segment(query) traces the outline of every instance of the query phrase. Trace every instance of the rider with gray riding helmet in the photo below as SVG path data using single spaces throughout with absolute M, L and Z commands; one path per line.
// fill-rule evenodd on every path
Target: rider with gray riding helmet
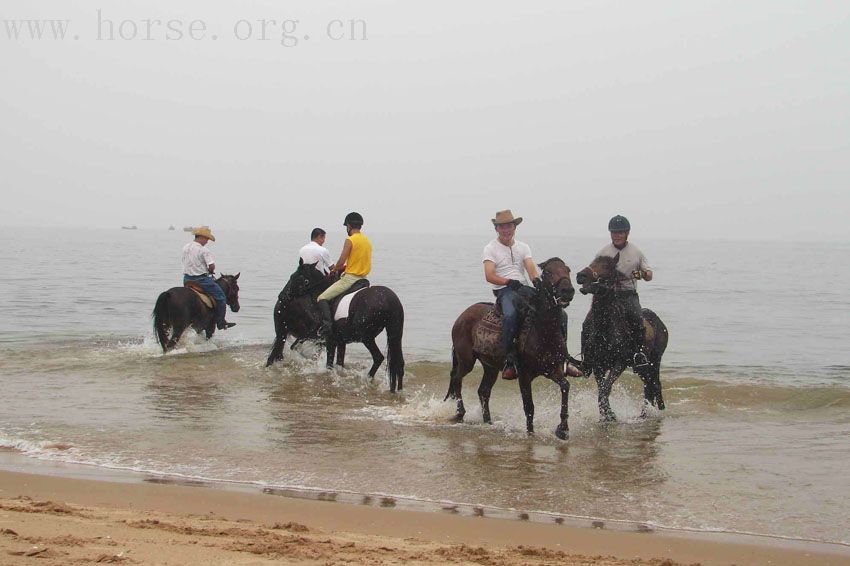
M 228 329 L 237 324 L 225 321 L 226 307 L 226 297 L 220 286 L 215 281 L 213 277 L 215 270 L 215 261 L 210 251 L 206 246 L 209 241 L 216 241 L 208 226 L 203 226 L 191 230 L 195 240 L 186 244 L 182 250 L 182 258 L 184 277 L 184 284 L 189 281 L 194 282 L 215 300 L 215 311 L 217 328 L 221 330 Z
M 348 237 L 344 243 L 343 249 L 337 262 L 331 269 L 331 274 L 344 270 L 343 274 L 340 279 L 318 296 L 317 301 L 322 318 L 322 326 L 319 334 L 326 340 L 330 339 L 333 320 L 329 302 L 349 289 L 358 281 L 365 278 L 371 270 L 371 264 L 372 246 L 370 240 L 360 231 L 364 222 L 362 215 L 356 212 L 352 212 L 345 216 L 344 223 Z
M 611 242 L 600 250 L 596 256 L 613 257 L 620 255 L 616 268 L 618 275 L 614 284 L 614 295 L 619 303 L 623 306 L 633 343 L 632 347 L 634 366 L 638 367 L 648 363 L 643 347 L 645 335 L 642 314 L 642 309 L 637 292 L 636 280 L 652 281 L 653 273 L 642 251 L 635 245 L 628 241 L 630 226 L 628 219 L 620 215 L 616 215 L 610 219 L 608 226 Z

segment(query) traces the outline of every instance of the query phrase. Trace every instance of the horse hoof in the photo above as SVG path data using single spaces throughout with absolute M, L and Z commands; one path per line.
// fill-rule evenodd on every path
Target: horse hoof
M 569 436 L 569 432 L 566 430 L 556 429 L 555 434 L 558 439 L 563 440 L 568 440 Z
M 612 413 L 608 414 L 605 414 L 600 417 L 600 421 L 605 423 L 616 422 L 617 420 L 616 416 Z
M 462 423 L 464 419 L 464 415 L 460 414 L 457 414 L 451 418 L 449 422 L 456 424 Z

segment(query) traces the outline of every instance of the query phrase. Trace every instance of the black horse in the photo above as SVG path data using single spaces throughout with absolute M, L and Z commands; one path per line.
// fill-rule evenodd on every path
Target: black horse
M 175 347 L 184 331 L 190 326 L 198 333 L 204 331 L 208 340 L 214 333 L 216 328 L 214 309 L 207 307 L 199 297 L 196 292 L 186 287 L 173 287 L 159 295 L 153 311 L 153 323 L 155 335 L 164 353 Z M 233 312 L 238 312 L 240 308 L 238 296 L 239 288 L 237 281 L 240 274 L 234 275 L 222 275 L 215 281 L 221 288 L 225 295 L 227 302 Z M 170 328 L 172 337 L 167 337 Z
M 557 384 L 561 391 L 561 421 L 555 432 L 558 439 L 568 438 L 568 402 L 570 385 L 564 374 L 565 362 L 569 359 L 562 331 L 562 309 L 569 305 L 575 293 L 570 277 L 569 267 L 559 258 L 552 258 L 539 265 L 542 271 L 542 283 L 530 302 L 523 327 L 518 338 L 519 361 L 518 378 L 529 433 L 533 432 L 534 406 L 530 384 L 537 375 L 543 375 Z M 457 319 L 452 329 L 452 367 L 447 398 L 457 399 L 457 411 L 453 421 L 461 423 L 466 413 L 462 398 L 462 380 L 474 367 L 476 360 L 481 362 L 484 372 L 478 391 L 484 422 L 491 423 L 489 405 L 490 393 L 505 362 L 505 353 L 499 344 L 500 323 L 495 316 L 493 303 L 477 303 L 467 308 Z
M 372 356 L 373 363 L 368 373 L 373 378 L 385 358 L 375 342 L 376 336 L 386 328 L 387 338 L 387 356 L 390 392 L 403 389 L 404 363 L 402 348 L 404 312 L 401 302 L 392 290 L 383 286 L 371 286 L 357 292 L 351 300 L 348 317 L 334 322 L 331 339 L 327 344 L 327 367 L 332 369 L 335 358 L 337 365 L 343 367 L 347 343 L 359 342 L 364 344 Z M 303 340 L 317 340 L 321 319 L 316 304 L 316 298 L 331 284 L 331 280 L 327 278 L 316 269 L 314 264 L 305 264 L 300 260 L 298 269 L 294 272 L 274 307 L 275 340 L 266 365 L 270 366 L 276 361 L 283 359 L 283 348 L 288 334 L 295 335 L 297 343 Z
M 581 294 L 593 294 L 592 305 L 582 332 L 582 368 L 587 375 L 594 374 L 598 387 L 598 402 L 601 419 L 605 421 L 617 420 L 610 406 L 609 398 L 613 385 L 626 368 L 631 367 L 643 382 L 644 394 L 644 406 L 641 414 L 645 417 L 647 406 L 652 405 L 661 410 L 665 409 L 660 382 L 660 363 L 668 342 L 668 330 L 659 317 L 651 310 L 644 308 L 642 312 L 645 333 L 643 349 L 649 363 L 634 367 L 634 348 L 625 317 L 624 308 L 616 298 L 614 283 L 619 276 L 616 267 L 620 255 L 613 257 L 600 256 L 594 259 L 591 265 L 579 272 L 576 279 L 581 286 Z

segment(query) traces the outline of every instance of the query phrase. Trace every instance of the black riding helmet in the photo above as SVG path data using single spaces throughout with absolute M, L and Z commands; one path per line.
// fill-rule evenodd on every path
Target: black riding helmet
M 362 227 L 364 220 L 361 214 L 357 212 L 350 212 L 345 217 L 343 225 L 350 225 L 356 228 Z
M 624 232 L 630 230 L 630 224 L 627 218 L 621 215 L 616 215 L 609 220 L 608 227 L 609 232 Z

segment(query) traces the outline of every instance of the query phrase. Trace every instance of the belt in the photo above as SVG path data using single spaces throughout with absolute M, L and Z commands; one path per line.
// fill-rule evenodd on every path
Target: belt
M 193 275 L 187 274 L 184 273 L 184 277 L 208 277 L 211 275 L 209 274 Z

